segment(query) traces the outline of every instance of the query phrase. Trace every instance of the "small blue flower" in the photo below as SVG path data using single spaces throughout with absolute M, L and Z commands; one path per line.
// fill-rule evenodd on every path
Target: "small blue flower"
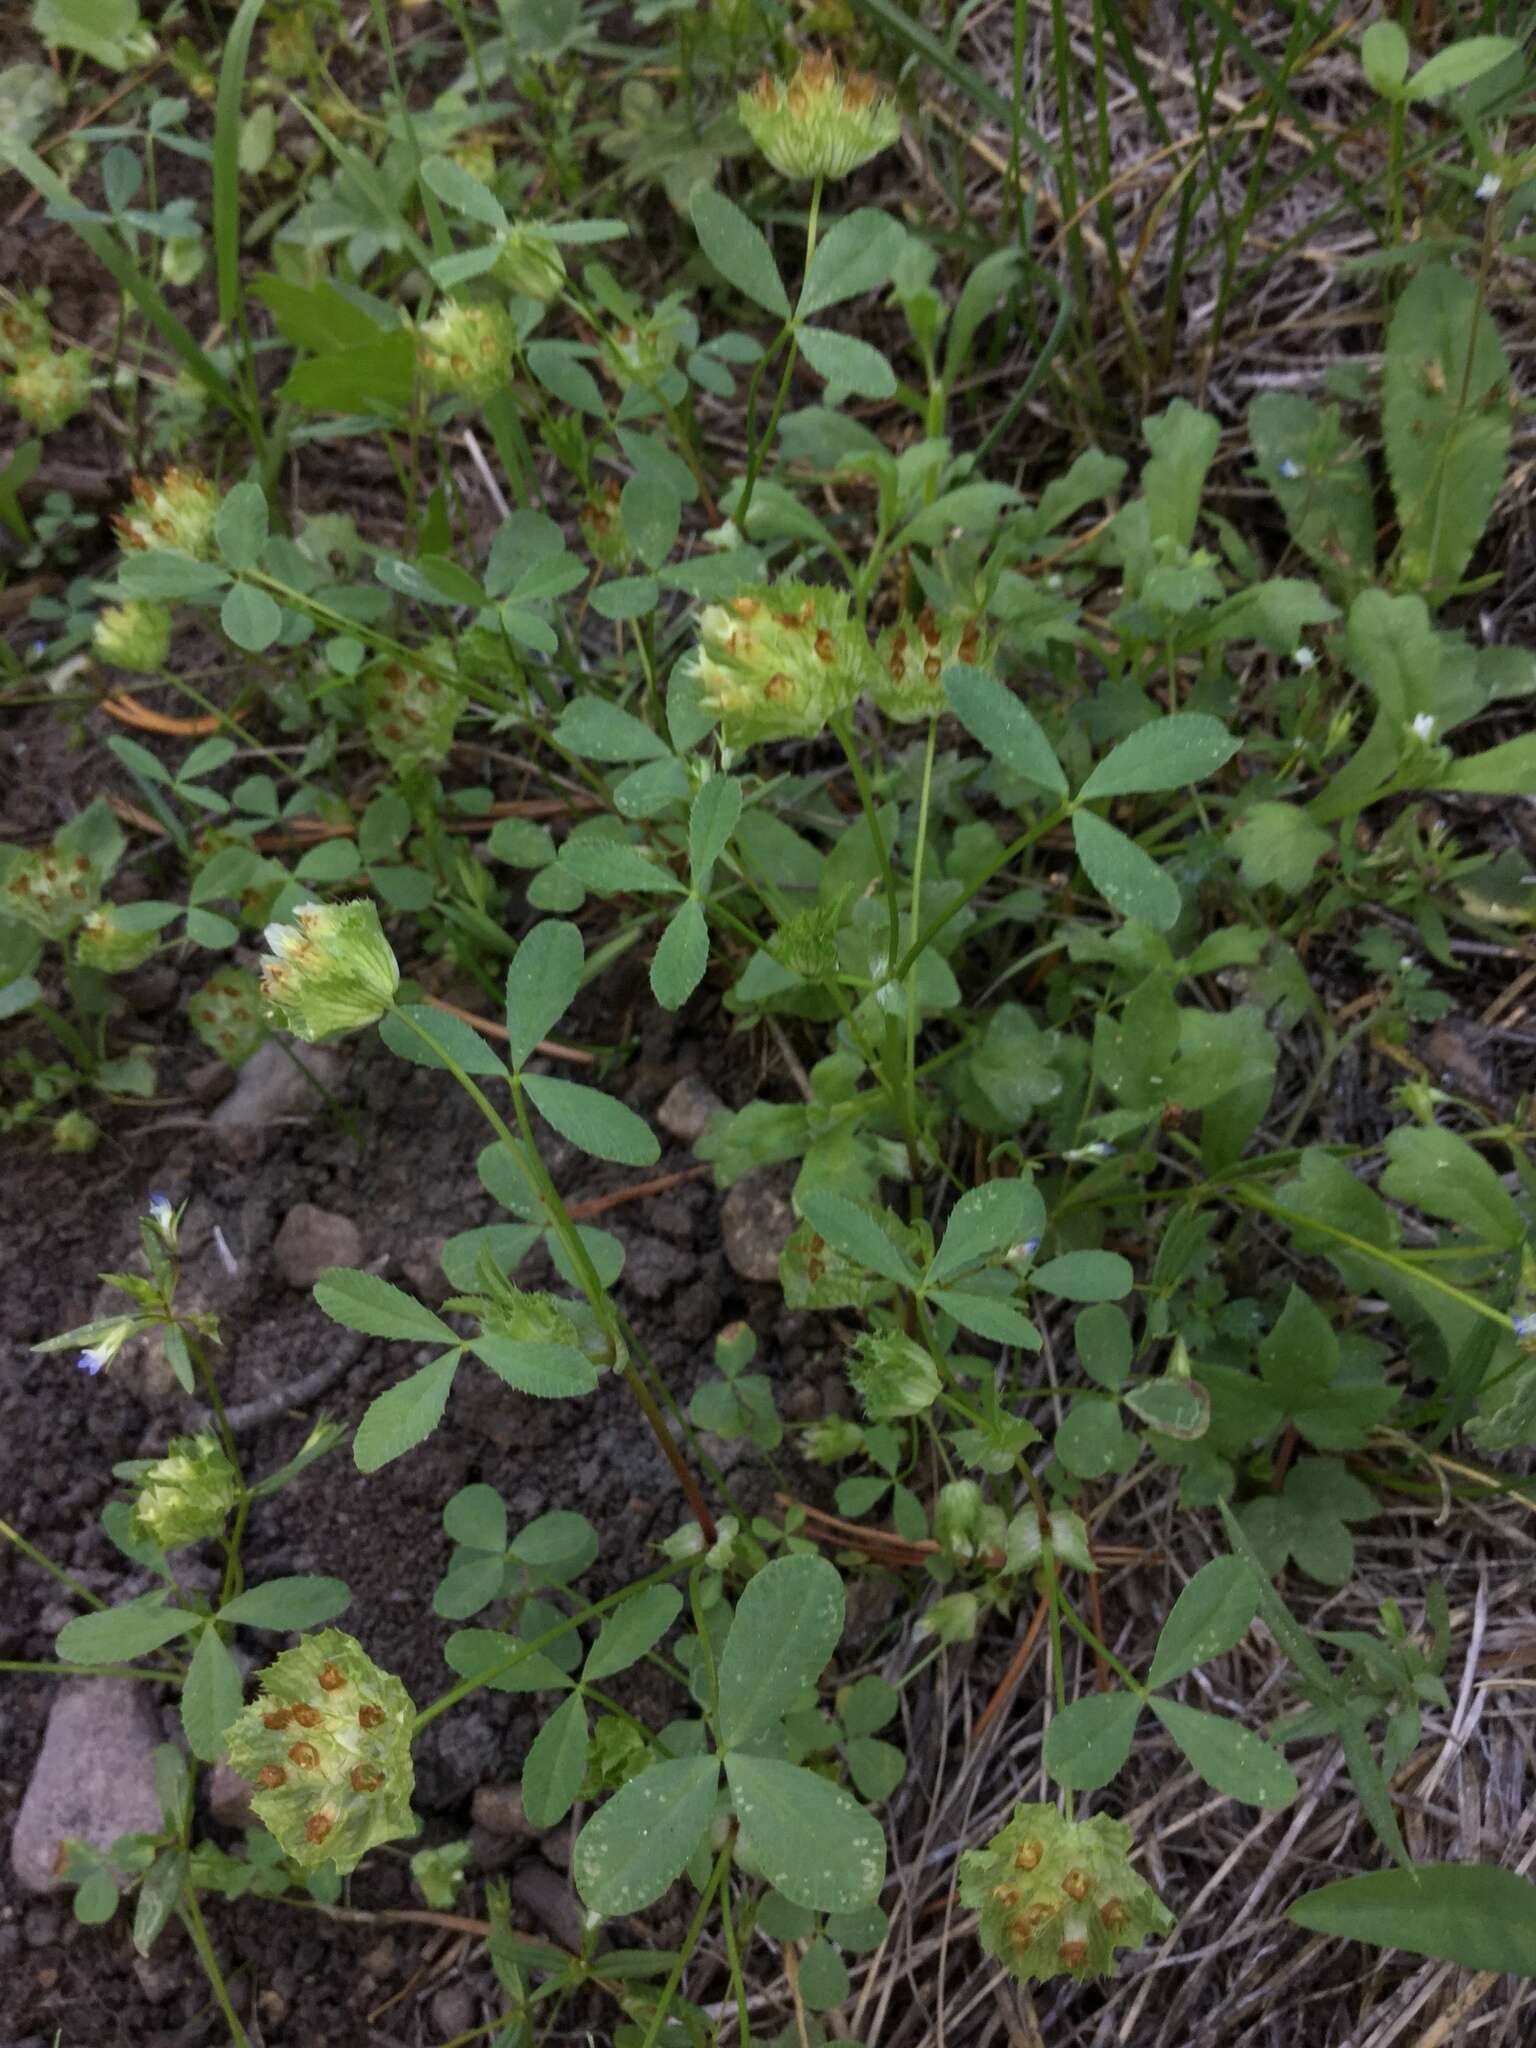
M 105 1346 L 83 1350 L 77 1360 L 77 1366 L 92 1376 L 98 1375 L 108 1362 L 110 1355 Z
M 1279 465 L 1279 473 L 1282 478 L 1289 481 L 1299 479 L 1302 474 L 1301 465 L 1291 458 L 1287 457 L 1282 460 Z
M 161 1193 L 152 1193 L 149 1198 L 148 1210 L 151 1221 L 165 1234 L 169 1234 L 174 1223 L 174 1207 L 169 1198 Z
M 1496 173 L 1491 172 L 1484 175 L 1475 189 L 1475 197 L 1484 202 L 1490 202 L 1499 196 L 1502 182 L 1500 176 Z
M 1529 1312 L 1513 1317 L 1513 1329 L 1516 1336 L 1523 1342 L 1536 1341 L 1536 1312 Z
M 1314 669 L 1317 664 L 1317 656 L 1311 648 L 1304 645 L 1297 648 L 1294 657 L 1295 666 L 1299 670 L 1305 672 Z

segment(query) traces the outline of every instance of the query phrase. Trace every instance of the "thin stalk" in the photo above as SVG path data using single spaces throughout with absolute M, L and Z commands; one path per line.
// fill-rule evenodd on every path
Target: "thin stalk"
M 182 1911 L 198 1955 L 229 2029 L 234 2048 L 249 2048 L 248 2037 L 234 2009 L 202 1915 L 194 1886 L 188 1881 L 183 1888 L 181 1900 Z
M 755 420 L 755 398 L 760 375 L 780 343 L 787 339 L 785 360 L 772 410 L 762 435 L 750 442 L 747 468 L 741 494 L 732 517 L 735 525 L 744 536 L 747 531 L 747 517 L 755 485 L 784 407 L 798 354 L 795 320 L 792 316 L 768 354 L 758 366 L 749 385 L 747 410 L 750 432 Z M 808 274 L 815 248 L 823 179 L 819 174 L 814 181 L 808 216 L 803 270 Z
M 673 1997 L 676 1993 L 687 1965 L 699 1943 L 714 1895 L 725 1881 L 731 1861 L 732 1843 L 728 1839 L 718 1857 L 691 1921 L 675 1962 L 664 1985 L 640 2048 L 656 2048 Z
M 56 1564 L 7 1522 L 0 1519 L 0 1535 L 16 1547 L 31 1561 L 49 1574 L 84 1603 L 97 1610 L 104 1610 L 108 1603 L 92 1592 L 61 1566 Z

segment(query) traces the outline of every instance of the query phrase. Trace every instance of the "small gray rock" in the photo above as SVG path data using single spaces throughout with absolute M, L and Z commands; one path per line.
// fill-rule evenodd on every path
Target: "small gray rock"
M 740 1277 L 757 1283 L 777 1280 L 779 1255 L 795 1226 L 794 1212 L 776 1169 L 757 1169 L 748 1173 L 728 1191 L 721 1206 L 721 1225 L 724 1250 L 729 1264 Z
M 362 1235 L 350 1218 L 301 1202 L 288 1212 L 273 1244 L 273 1259 L 279 1276 L 289 1287 L 308 1293 L 322 1272 L 332 1267 L 358 1267 L 363 1259 Z
M 697 1076 L 685 1075 L 668 1092 L 656 1112 L 656 1120 L 666 1133 L 681 1143 L 693 1145 L 706 1129 L 715 1114 L 726 1109 L 719 1097 Z
M 74 1836 L 105 1852 L 122 1833 L 161 1831 L 162 1820 L 153 1782 L 153 1751 L 161 1737 L 147 1684 L 109 1678 L 90 1678 L 65 1682 L 54 1698 L 42 1746 L 15 1823 L 10 1858 L 18 1882 L 28 1891 L 45 1894 L 62 1888 L 55 1866 L 61 1842 Z
M 561 1945 L 573 1951 L 580 1951 L 584 1932 L 584 1913 L 568 1882 L 540 1858 L 523 1862 L 513 1874 L 510 1885 L 513 1898 Z
M 526 1847 L 526 1842 L 517 1838 L 499 1834 L 477 1824 L 470 1829 L 470 1841 L 474 1867 L 483 1874 L 490 1875 L 502 1872 L 520 1859 Z
M 572 1832 L 569 1825 L 555 1829 L 542 1837 L 539 1844 L 540 1852 L 553 1869 L 563 1873 L 569 1871 L 572 1849 Z
M 520 1785 L 508 1783 L 488 1783 L 478 1786 L 473 1795 L 471 1809 L 473 1822 L 493 1833 L 505 1837 L 537 1838 L 541 1831 L 529 1822 L 524 1811 L 523 1797 Z
M 308 1118 L 325 1106 L 326 1094 L 336 1094 L 345 1072 L 345 1057 L 336 1050 L 269 1039 L 262 1043 L 240 1069 L 235 1087 L 215 1109 L 208 1121 L 224 1152 L 244 1161 L 260 1156 L 275 1138 L 278 1125 Z
M 443 1987 L 432 1999 L 430 2010 L 433 2024 L 440 2038 L 449 2039 L 455 2038 L 469 2031 L 475 2023 L 477 2012 L 475 2000 L 468 1987 L 460 1982 Z
M 207 1783 L 208 1806 L 212 1818 L 228 1828 L 248 1830 L 256 1824 L 251 1802 L 252 1790 L 250 1784 L 235 1771 L 227 1760 L 220 1760 L 213 1768 Z

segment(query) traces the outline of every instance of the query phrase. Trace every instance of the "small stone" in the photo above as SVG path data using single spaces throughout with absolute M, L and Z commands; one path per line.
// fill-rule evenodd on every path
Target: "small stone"
M 273 1261 L 280 1278 L 293 1289 L 308 1293 L 323 1272 L 332 1267 L 357 1268 L 363 1261 L 362 1235 L 350 1218 L 302 1202 L 289 1211 L 273 1244 Z
M 361 1967 L 379 1981 L 385 1980 L 396 1967 L 397 1947 L 394 1937 L 386 1937 L 365 1953 L 361 1959 Z
M 476 1825 L 471 1828 L 469 1839 L 474 1867 L 484 1875 L 496 1875 L 510 1867 L 522 1856 L 526 1843 L 518 1838 L 499 1834 L 485 1827 Z
M 144 1957 L 135 1957 L 133 1969 L 141 1991 L 147 2002 L 153 2005 L 162 2005 L 169 2001 L 187 1983 L 185 1958 L 170 1960 L 154 1956 Z
M 567 1880 L 558 1875 L 547 1863 L 540 1859 L 524 1861 L 511 1878 L 511 1896 L 562 1946 L 572 1951 L 580 1951 L 584 1932 L 584 1913 Z
M 441 1266 L 441 1255 L 448 1240 L 445 1235 L 437 1234 L 419 1239 L 399 1258 L 400 1275 L 408 1288 L 417 1298 L 433 1306 L 441 1305 L 454 1290 Z
M 287 2003 L 283 1996 L 276 1990 L 270 1987 L 260 1991 L 257 2000 L 257 2011 L 264 2024 L 270 2026 L 276 2026 L 286 2017 Z
M 42 1745 L 12 1833 L 11 1860 L 17 1880 L 28 1891 L 45 1894 L 63 1888 L 55 1866 L 61 1844 L 68 1836 L 81 1839 L 104 1852 L 123 1833 L 159 1833 L 163 1825 L 153 1780 L 153 1753 L 161 1734 L 144 1684 L 104 1677 L 67 1681 L 54 1697 Z
M 569 1826 L 555 1830 L 545 1835 L 539 1842 L 540 1853 L 553 1869 L 563 1873 L 569 1870 L 572 1851 L 572 1836 Z
M 213 1768 L 207 1783 L 208 1806 L 211 1817 L 221 1824 L 232 1829 L 247 1830 L 256 1824 L 251 1804 L 252 1788 L 245 1779 L 235 1772 L 227 1760 L 220 1760 Z
M 322 1110 L 341 1085 L 347 1063 L 339 1050 L 270 1039 L 261 1044 L 240 1069 L 234 1088 L 214 1111 L 209 1121 L 222 1149 L 233 1158 L 247 1161 L 261 1156 L 275 1140 L 280 1125 L 306 1120 Z
M 698 1076 L 686 1075 L 671 1088 L 656 1111 L 656 1121 L 665 1132 L 679 1142 L 692 1146 L 704 1132 L 715 1114 L 724 1111 L 726 1105 Z
M 744 1279 L 758 1283 L 777 1280 L 779 1255 L 795 1226 L 795 1215 L 776 1169 L 757 1169 L 748 1173 L 727 1192 L 721 1207 L 721 1226 L 725 1255 L 733 1270 Z
M 149 1016 L 165 1011 L 176 1001 L 181 979 L 178 969 L 169 963 L 158 963 L 114 981 L 114 992 L 122 996 L 129 1009 L 139 1016 Z
M 460 1983 L 446 1986 L 434 1996 L 430 2008 L 433 2024 L 440 2037 L 448 2039 L 464 2034 L 474 2026 L 477 2015 L 476 2003 L 468 1987 Z
M 471 1810 L 473 1822 L 493 1833 L 505 1837 L 537 1838 L 541 1831 L 530 1823 L 525 1814 L 521 1787 L 517 1784 L 487 1783 L 476 1788 L 472 1799 Z
M 55 1909 L 45 1905 L 38 1905 L 29 1908 L 23 1918 L 22 1927 L 23 1938 L 28 1948 L 44 1948 L 58 1940 L 61 1926 L 60 1918 Z
M 210 1108 L 223 1101 L 233 1090 L 236 1084 L 236 1071 L 221 1059 L 213 1058 L 199 1063 L 190 1070 L 186 1077 L 186 1091 L 201 1105 Z

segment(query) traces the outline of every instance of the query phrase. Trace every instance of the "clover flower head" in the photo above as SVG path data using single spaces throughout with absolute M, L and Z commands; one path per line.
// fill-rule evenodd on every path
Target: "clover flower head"
M 880 1421 L 920 1414 L 930 1409 L 940 1393 L 939 1373 L 924 1345 L 900 1332 L 866 1332 L 857 1339 L 848 1361 L 849 1374 L 869 1421 Z
M 121 605 L 103 608 L 92 628 L 92 645 L 98 656 L 109 664 L 139 673 L 151 673 L 163 666 L 171 643 L 172 615 L 165 606 L 148 600 L 133 600 Z
M 334 905 L 302 904 L 295 908 L 293 925 L 269 924 L 264 937 L 271 954 L 262 962 L 262 994 L 280 1023 L 308 1043 L 365 1027 L 391 1008 L 399 981 L 399 967 L 385 937 L 373 902 L 362 899 Z
M 60 1117 L 52 1124 L 51 1145 L 53 1151 L 60 1154 L 87 1154 L 94 1150 L 100 1138 L 100 1127 L 84 1111 L 70 1110 Z
M 178 550 L 200 560 L 212 554 L 220 497 L 217 487 L 199 471 L 169 467 L 157 484 L 136 476 L 131 486 L 135 504 L 117 515 L 114 522 L 121 548 L 131 552 L 160 548 Z
M 517 336 L 508 313 L 497 305 L 449 301 L 419 327 L 417 361 L 428 387 L 435 392 L 484 401 L 506 386 Z
M 373 1663 L 356 1640 L 336 1629 L 324 1629 L 281 1654 L 261 1675 L 261 1693 L 230 1726 L 227 1739 L 231 1766 L 254 1787 L 253 1808 L 288 1857 L 307 1870 L 329 1861 L 343 1875 L 353 1870 L 370 1847 L 417 1831 L 410 1805 L 414 1779 L 410 1745 L 415 1710 L 402 1682 Z
M 568 273 L 560 247 L 546 235 L 532 229 L 514 226 L 501 236 L 490 275 L 514 294 L 546 304 L 559 295 Z
M 849 707 L 871 678 L 872 656 L 863 628 L 850 616 L 847 593 L 786 579 L 775 585 L 752 587 L 723 604 L 707 605 L 699 615 L 695 673 L 703 699 L 718 716 L 726 744 L 735 748 L 775 739 L 816 737 L 834 715 Z
M 87 913 L 80 925 L 75 942 L 75 956 L 78 964 L 107 973 L 124 973 L 138 967 L 154 953 L 159 943 L 158 933 L 152 929 L 135 929 L 123 922 L 110 904 Z
M 77 927 L 98 902 L 103 876 L 88 853 L 64 850 L 56 843 L 6 860 L 0 850 L 0 872 L 5 878 L 0 893 L 0 910 L 51 939 L 62 939 Z
M 1498 173 L 1489 172 L 1482 177 L 1475 190 L 1475 197 L 1482 202 L 1490 202 L 1498 197 L 1502 188 L 1502 181 Z
M 925 606 L 916 619 L 897 622 L 882 632 L 875 646 L 875 665 L 871 674 L 870 695 L 885 716 L 898 722 L 912 722 L 937 715 L 948 708 L 941 681 L 945 669 L 957 663 L 975 665 L 986 662 L 993 648 L 990 636 L 984 639 L 980 621 L 975 617 L 952 612 L 937 614 L 932 606 Z
M 464 708 L 464 696 L 453 684 L 434 674 L 396 662 L 374 664 L 365 683 L 367 734 L 376 751 L 393 767 L 442 762 L 452 747 L 455 730 Z M 424 651 L 434 664 L 449 665 L 452 657 L 446 643 L 434 641 Z
M 1173 1916 L 1130 1865 L 1131 1830 L 1126 1824 L 1102 1813 L 1084 1821 L 1068 1821 L 1054 1805 L 1018 1805 L 1011 1821 L 980 1850 L 968 1852 L 960 1859 L 959 1888 L 962 1903 L 979 1911 L 981 1945 L 1021 1982 L 1067 1976 L 1082 1981 L 1111 1974 L 1117 1948 L 1138 1946 L 1150 1934 L 1167 1934 L 1173 1927 Z
M 3 381 L 7 399 L 28 422 L 44 434 L 56 430 L 84 408 L 90 398 L 91 366 L 89 352 L 76 346 L 59 352 L 41 350 L 21 357 L 13 374 Z
M 172 1439 L 164 1456 L 143 1473 L 132 1513 L 135 1534 L 152 1542 L 168 1553 L 220 1533 L 237 1497 L 237 1475 L 221 1447 L 211 1435 Z
M 765 72 L 753 88 L 738 95 L 738 116 L 755 145 L 782 176 L 795 179 L 844 177 L 896 142 L 901 132 L 898 110 L 873 79 L 855 73 L 843 74 L 831 53 L 813 53 L 803 57 L 788 83 Z

